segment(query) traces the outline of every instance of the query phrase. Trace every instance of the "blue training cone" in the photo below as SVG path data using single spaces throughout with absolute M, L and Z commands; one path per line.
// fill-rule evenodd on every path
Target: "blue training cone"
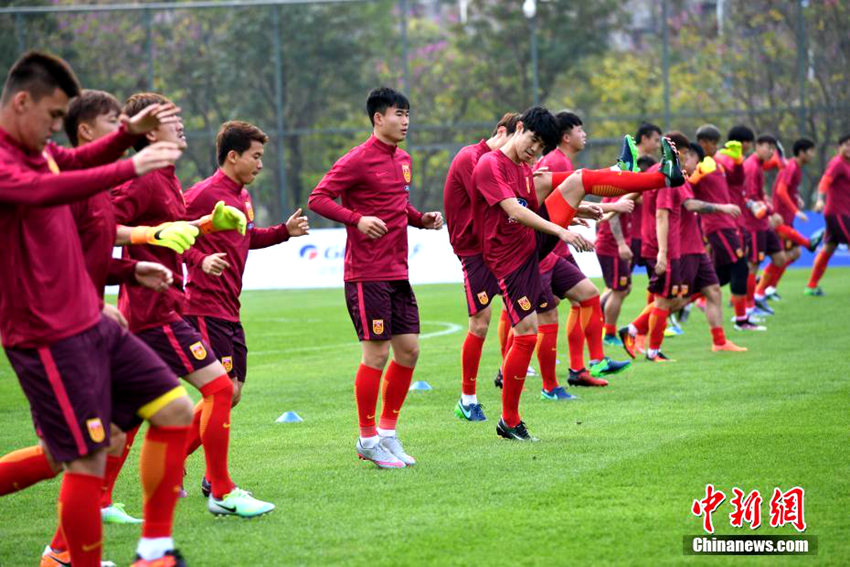
M 424 381 L 416 381 L 410 386 L 409 391 L 430 391 L 433 389 L 428 382 Z
M 296 412 L 291 411 L 287 411 L 278 418 L 276 420 L 277 423 L 299 423 L 304 421 Z

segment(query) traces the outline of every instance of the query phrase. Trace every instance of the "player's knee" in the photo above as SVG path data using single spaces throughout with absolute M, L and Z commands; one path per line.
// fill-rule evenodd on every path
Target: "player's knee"
M 470 317 L 469 320 L 469 332 L 479 337 L 484 338 L 488 332 L 490 320 L 489 313 L 484 317 L 484 311 Z
M 583 302 L 599 295 L 599 291 L 596 287 L 590 280 L 585 278 L 571 290 L 572 299 L 579 302 Z
M 550 310 L 538 313 L 538 321 L 539 325 L 555 324 L 558 323 L 558 313 L 557 309 L 550 309 Z
M 152 425 L 160 427 L 177 427 L 188 426 L 192 423 L 193 413 L 193 407 L 191 399 L 185 395 L 177 398 L 171 401 L 151 416 L 149 420 Z
M 719 285 L 712 285 L 703 289 L 702 292 L 705 297 L 707 302 L 714 304 L 717 303 L 718 305 L 721 301 L 721 291 Z

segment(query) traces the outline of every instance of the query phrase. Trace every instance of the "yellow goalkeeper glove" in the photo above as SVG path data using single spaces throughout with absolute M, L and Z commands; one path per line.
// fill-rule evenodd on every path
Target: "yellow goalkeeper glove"
M 163 223 L 155 227 L 145 226 L 139 226 L 131 228 L 130 238 L 131 244 L 147 244 L 166 247 L 180 254 L 184 252 L 194 244 L 199 231 L 199 229 L 184 221 L 176 221 Z

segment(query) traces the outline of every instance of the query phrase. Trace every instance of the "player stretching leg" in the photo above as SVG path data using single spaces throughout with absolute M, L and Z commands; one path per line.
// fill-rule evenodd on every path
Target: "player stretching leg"
M 98 298 L 88 274 L 69 203 L 88 197 L 134 177 L 173 164 L 181 153 L 174 144 L 156 144 L 130 159 L 114 163 L 139 134 L 162 125 L 156 114 L 163 106 L 152 107 L 138 120 L 128 120 L 117 132 L 83 148 L 68 151 L 48 142 L 50 136 L 59 131 L 70 99 L 81 92 L 75 75 L 62 59 L 30 51 L 11 68 L 0 101 L 0 149 L 4 181 L 0 185 L 0 215 L 8 251 L 0 257 L 0 273 L 4 279 L 0 288 L 0 333 L 5 351 L 28 399 L 36 426 L 53 459 L 65 468 L 59 499 L 59 520 L 68 546 L 67 563 L 83 567 L 99 566 L 102 549 L 102 524 L 99 505 L 109 438 L 106 428 L 112 421 L 122 429 L 132 428 L 143 418 L 150 422 L 140 462 L 144 495 L 145 521 L 138 549 L 142 566 L 152 559 L 165 566 L 184 565 L 170 536 L 192 403 L 173 375 L 147 347 L 100 312 Z M 62 286 L 44 284 L 62 281 Z
M 470 421 L 485 421 L 486 417 L 478 400 L 476 390 L 478 370 L 483 346 L 490 323 L 492 300 L 501 293 L 496 279 L 484 263 L 481 251 L 480 229 L 475 223 L 472 201 L 474 189 L 472 185 L 472 172 L 480 157 L 486 153 L 501 148 L 513 134 L 519 114 L 507 113 L 499 121 L 489 139 L 461 149 L 451 163 L 444 188 L 444 208 L 451 245 L 461 264 L 464 276 L 464 288 L 469 315 L 468 332 L 461 351 L 462 393 L 454 411 L 458 417 Z
M 407 226 L 437 230 L 444 224 L 440 212 L 420 213 L 410 202 L 409 194 L 412 177 L 411 157 L 397 145 L 405 140 L 409 124 L 409 102 L 404 95 L 390 88 L 377 88 L 368 95 L 366 109 L 373 128 L 373 136 L 338 160 L 313 191 L 309 199 L 309 208 L 320 215 L 346 225 L 347 237 L 344 274 L 346 303 L 362 348 L 362 357 L 355 379 L 355 397 L 359 419 L 360 435 L 356 445 L 358 456 L 383 468 L 401 468 L 415 464 L 415 459 L 406 453 L 396 434 L 396 424 L 407 394 L 419 353 L 419 313 L 415 296 L 408 280 L 408 249 Z M 384 378 L 382 410 L 377 429 L 375 422 L 377 400 L 384 368 L 388 360 L 390 347 L 394 354 Z
M 147 244 L 124 248 L 124 256 L 132 259 L 158 261 L 173 271 L 176 285 L 167 293 L 158 293 L 140 287 L 123 285 L 119 294 L 119 307 L 129 322 L 129 328 L 153 349 L 177 375 L 182 377 L 202 392 L 202 438 L 212 491 L 208 501 L 208 510 L 215 515 L 257 516 L 274 510 L 274 505 L 257 499 L 234 483 L 228 469 L 231 406 L 233 394 L 233 384 L 226 371 L 199 332 L 181 318 L 185 299 L 182 289 L 182 257 L 172 250 Z M 117 221 L 122 225 L 155 224 L 187 219 L 185 200 L 173 168 L 169 168 L 125 184 L 113 190 L 112 197 Z M 218 204 L 209 219 L 201 219 L 201 233 L 238 228 L 245 232 L 245 217 L 239 210 Z M 186 144 L 181 121 L 155 129 L 135 143 L 136 150 L 165 139 L 185 149 Z M 152 103 L 169 103 L 168 99 L 156 93 L 142 93 L 131 96 L 124 107 L 124 114 L 130 114 Z
M 185 194 L 188 218 L 200 217 L 221 202 L 242 212 L 248 220 L 246 234 L 235 231 L 225 231 L 208 234 L 184 254 L 189 269 L 186 290 L 185 319 L 192 324 L 211 347 L 233 382 L 232 408 L 240 401 L 247 372 L 247 348 L 244 331 L 240 319 L 240 296 L 244 270 L 249 250 L 269 247 L 308 233 L 309 225 L 299 209 L 284 223 L 264 228 L 255 226 L 251 196 L 247 189 L 263 168 L 262 160 L 268 137 L 262 130 L 247 122 L 232 121 L 222 124 L 216 139 L 216 152 L 219 168 L 215 174 L 192 187 Z M 196 406 L 188 450 L 189 455 L 201 445 L 202 402 Z M 205 476 L 201 482 L 203 496 L 209 497 L 212 487 Z

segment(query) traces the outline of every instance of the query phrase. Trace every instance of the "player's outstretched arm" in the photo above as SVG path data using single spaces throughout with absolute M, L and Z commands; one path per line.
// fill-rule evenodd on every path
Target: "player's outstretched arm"
M 181 254 L 194 245 L 196 239 L 199 233 L 199 229 L 186 221 L 176 221 L 163 223 L 154 227 L 146 226 L 130 227 L 118 224 L 115 245 L 120 246 L 146 244 L 165 247 Z
M 233 206 L 225 205 L 224 201 L 217 201 L 212 212 L 197 219 L 189 222 L 194 226 L 197 227 L 202 235 L 217 232 L 229 230 L 237 230 L 241 235 L 245 235 L 247 228 L 247 219 L 244 213 Z
M 430 212 L 423 213 L 421 218 L 422 222 L 422 228 L 432 230 L 437 230 L 441 229 L 444 223 L 442 213 L 438 211 Z
M 301 214 L 303 209 L 299 208 L 288 218 L 286 222 L 272 227 L 251 228 L 247 231 L 250 238 L 250 249 L 257 249 L 269 247 L 286 241 L 291 237 L 297 237 L 309 234 L 309 221 L 307 217 Z
M 741 215 L 741 210 L 737 205 L 731 204 L 721 204 L 711 203 L 696 199 L 685 199 L 684 204 L 685 208 L 689 211 L 701 214 L 726 214 L 736 218 Z

